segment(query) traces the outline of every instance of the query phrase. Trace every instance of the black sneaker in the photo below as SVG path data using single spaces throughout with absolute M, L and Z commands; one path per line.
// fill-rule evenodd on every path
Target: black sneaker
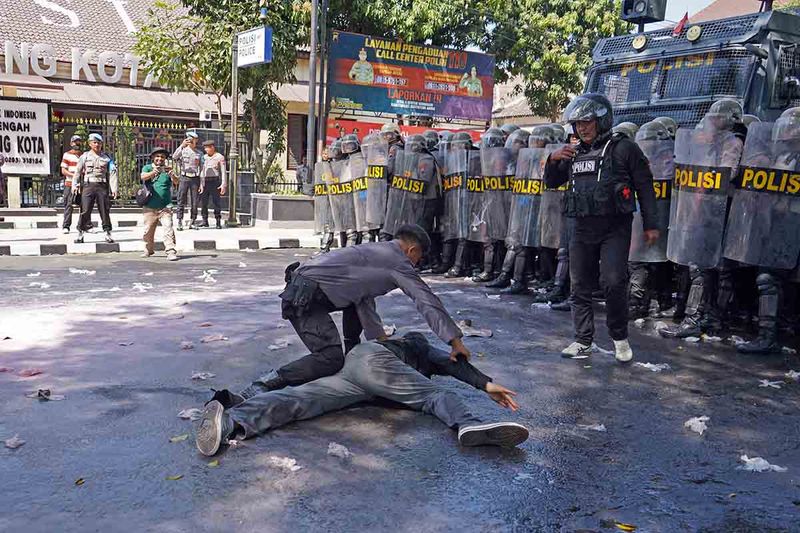
M 224 407 L 220 402 L 211 400 L 205 408 L 196 433 L 196 446 L 200 453 L 206 456 L 212 456 L 217 453 L 220 447 L 234 431 L 234 424 L 229 415 L 224 412 Z
M 214 393 L 213 397 L 205 404 L 206 406 L 213 401 L 216 401 L 223 405 L 224 409 L 230 409 L 244 402 L 245 398 L 237 394 L 231 392 L 227 389 L 219 390 L 211 389 Z
M 449 279 L 455 278 L 464 277 L 465 273 L 463 269 L 455 267 L 451 267 L 445 274 L 445 278 L 451 278 Z
M 498 423 L 492 423 L 467 426 L 459 428 L 458 437 L 459 441 L 462 446 L 481 446 L 488 445 L 506 447 L 515 447 L 528 439 L 529 433 L 527 428 L 519 424 L 511 422 L 502 422 Z
M 215 229 L 222 229 L 222 225 L 220 220 L 218 219 L 217 219 L 215 227 L 217 228 Z
M 472 281 L 478 283 L 487 282 L 493 279 L 492 274 L 493 273 L 486 272 L 482 272 L 472 277 Z

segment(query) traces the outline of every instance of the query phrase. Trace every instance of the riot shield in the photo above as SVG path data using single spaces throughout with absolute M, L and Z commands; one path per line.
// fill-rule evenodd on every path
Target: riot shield
M 480 151 L 481 165 L 481 174 L 484 180 L 484 200 L 487 229 L 490 240 L 505 240 L 508 230 L 508 220 L 511 203 L 511 185 L 513 178 L 513 174 L 509 174 L 513 169 L 511 151 L 504 147 L 488 147 L 482 146 Z
M 443 240 L 466 239 L 469 233 L 469 199 L 467 189 L 467 184 L 469 177 L 469 162 L 471 151 L 463 148 L 448 151 L 445 166 L 448 173 L 444 177 L 442 181 L 444 211 L 440 219 L 440 227 Z
M 668 230 L 669 224 L 672 187 L 675 174 L 674 155 L 674 140 L 641 140 L 636 142 L 648 159 L 653 176 L 653 183 L 656 199 L 656 211 L 657 229 L 661 232 L 657 242 L 649 246 L 645 243 L 642 216 L 639 209 L 634 213 L 629 256 L 629 261 L 640 262 L 667 262 L 667 254 Z
M 332 179 L 332 172 L 330 163 L 327 161 L 319 161 L 314 168 L 314 193 L 315 233 L 321 234 L 333 231 L 333 222 L 330 199 L 328 195 L 328 186 Z
M 539 224 L 540 232 L 539 241 L 541 247 L 556 249 L 566 246 L 565 238 L 566 228 L 566 223 L 562 208 L 563 198 L 568 186 L 566 183 L 561 186 L 553 189 L 545 187 L 542 193 Z M 553 152 L 564 146 L 564 144 L 550 144 L 545 148 L 547 156 Z
M 373 228 L 369 227 L 367 216 L 368 187 L 367 170 L 367 165 L 366 160 L 361 152 L 356 152 L 349 155 L 347 159 L 347 168 L 344 181 L 350 183 L 352 187 L 352 197 L 354 205 L 356 230 L 360 232 L 365 232 Z
M 519 151 L 516 163 L 516 172 L 512 187 L 512 194 L 508 232 L 505 243 L 509 247 L 513 246 L 538 247 L 540 231 L 539 224 L 541 203 L 543 187 L 543 173 L 547 155 L 544 148 L 526 148 Z
M 425 213 L 426 197 L 435 173 L 435 165 L 433 157 L 429 153 L 411 151 L 410 146 L 406 149 L 398 152 L 395 159 L 395 172 L 391 180 L 387 202 L 386 216 L 383 231 L 392 235 L 404 224 L 422 224 Z
M 349 179 L 348 160 L 331 161 L 332 179 L 328 187 L 328 192 L 331 203 L 331 207 L 334 226 L 334 231 L 339 232 L 344 232 L 356 230 L 356 221 L 354 205 L 352 197 L 352 184 Z
M 487 207 L 485 197 L 484 180 L 482 174 L 480 150 L 468 150 L 467 188 L 468 230 L 467 240 L 474 242 L 485 243 L 489 242 L 488 226 L 486 212 Z
M 361 147 L 366 159 L 367 169 L 367 185 L 366 218 L 369 229 L 378 229 L 383 226 L 385 217 L 388 185 L 387 179 L 388 143 L 378 134 L 372 134 L 365 137 Z
M 780 118 L 778 123 L 753 123 L 748 130 L 742 161 L 730 210 L 725 242 L 724 257 L 751 265 L 779 269 L 792 269 L 797 265 L 800 254 L 800 126 L 789 131 L 781 127 Z
M 668 260 L 683 265 L 695 264 L 700 268 L 712 268 L 718 265 L 722 257 L 723 239 L 725 230 L 727 201 L 731 186 L 731 168 L 738 165 L 741 154 L 741 142 L 730 132 L 705 127 L 701 129 L 679 129 L 675 141 L 675 171 L 672 201 L 675 205 L 671 212 L 667 250 Z

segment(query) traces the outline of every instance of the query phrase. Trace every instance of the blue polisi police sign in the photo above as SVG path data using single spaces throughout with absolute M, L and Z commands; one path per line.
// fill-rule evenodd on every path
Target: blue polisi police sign
M 263 26 L 242 32 L 237 34 L 237 67 L 243 67 L 267 63 L 272 62 L 272 28 Z

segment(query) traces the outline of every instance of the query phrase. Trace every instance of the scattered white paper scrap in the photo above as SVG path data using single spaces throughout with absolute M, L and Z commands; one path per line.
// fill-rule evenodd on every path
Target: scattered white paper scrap
M 188 341 L 182 341 L 181 344 L 181 349 L 184 350 L 190 350 L 194 348 L 194 344 L 192 342 Z
M 206 283 L 216 283 L 216 279 L 214 278 L 212 274 L 216 272 L 215 270 L 205 270 L 201 275 L 197 276 L 196 275 L 196 279 L 201 279 Z
M 576 427 L 579 429 L 584 430 L 602 432 L 606 432 L 607 430 L 604 424 L 594 424 L 590 425 L 578 424 Z
M 209 372 L 194 372 L 191 376 L 192 381 L 193 380 L 205 380 L 213 378 L 217 375 L 216 374 Z
M 449 290 L 440 292 L 436 292 L 437 296 L 446 295 L 454 295 L 463 294 L 463 291 L 459 289 L 455 289 L 457 290 Z
M 256 250 L 249 248 L 245 248 L 243 251 L 246 253 L 255 253 L 256 251 Z
M 178 417 L 184 419 L 194 421 L 199 420 L 202 416 L 203 410 L 196 408 L 189 408 L 183 410 L 178 413 Z
M 352 457 L 352 454 L 348 448 L 343 445 L 334 442 L 330 442 L 328 447 L 327 454 L 333 456 L 345 459 Z
M 302 466 L 297 465 L 297 461 L 292 458 L 285 457 L 270 456 L 268 459 L 268 463 L 272 466 L 293 472 L 300 470 Z
M 116 286 L 115 287 L 109 288 L 99 288 L 89 289 L 88 292 L 92 293 L 113 292 L 118 292 L 122 290 L 120 287 Z
M 154 272 L 145 272 L 147 273 L 143 273 L 142 276 L 153 276 L 154 274 Z
M 50 284 L 43 282 L 32 282 L 28 285 L 31 287 L 37 287 L 42 289 L 46 289 L 50 288 Z
M 500 295 L 498 294 L 486 294 L 487 298 L 491 300 L 498 300 L 500 299 Z
M 698 343 L 702 340 L 698 337 L 692 336 L 688 337 L 687 336 L 684 340 L 689 343 Z
M 786 373 L 785 374 L 785 378 L 789 380 L 798 381 L 800 381 L 800 372 L 792 370 L 791 370 Z
M 221 334 L 213 334 L 215 335 L 210 335 L 202 337 L 201 342 L 204 343 L 208 343 L 220 341 L 225 341 L 230 340 L 225 336 Z
M 21 439 L 20 439 L 18 435 L 14 435 L 14 436 L 10 438 L 5 440 L 4 443 L 7 448 L 14 449 L 18 448 L 23 445 L 27 442 Z
M 239 262 L 238 267 L 241 268 L 245 268 L 247 267 L 246 263 L 242 262 Z
M 84 269 L 79 269 L 71 267 L 70 266 L 69 271 L 72 274 L 77 274 L 89 276 L 92 276 L 96 274 L 96 271 L 92 270 Z
M 644 368 L 653 372 L 662 372 L 663 370 L 667 370 L 671 368 L 669 364 L 665 363 L 657 364 L 649 363 L 635 362 L 633 366 L 638 366 Z
M 783 346 L 781 350 L 783 354 L 789 355 L 793 355 L 797 354 L 797 350 L 793 348 L 787 346 Z
M 277 341 L 273 344 L 268 345 L 268 349 L 273 351 L 285 348 L 291 345 L 291 341 L 290 341 L 286 339 L 282 339 L 282 340 Z
M 397 329 L 396 325 L 392 324 L 393 325 L 383 325 L 383 329 L 386 336 L 391 336 L 395 334 L 397 330 Z
M 643 329 L 645 326 L 646 322 L 644 318 L 641 318 L 634 320 L 634 326 L 640 329 Z
M 148 283 L 139 283 L 137 282 L 132 284 L 132 289 L 141 293 L 146 293 L 148 290 L 153 288 L 153 285 Z
M 762 379 L 760 380 L 759 381 L 759 387 L 762 388 L 768 388 L 781 389 L 782 381 L 771 381 L 766 379 Z
M 705 334 L 701 334 L 701 339 L 705 342 L 721 342 L 722 338 L 718 336 L 707 335 Z
M 707 416 L 701 416 L 699 417 L 695 417 L 690 419 L 684 423 L 684 427 L 689 429 L 701 435 L 702 435 L 707 428 L 707 423 L 711 418 Z
M 772 464 L 761 457 L 755 457 L 751 458 L 746 455 L 741 455 L 740 460 L 745 464 L 736 468 L 738 469 L 747 471 L 760 472 L 770 471 L 779 472 L 783 472 L 787 471 L 787 468 Z
M 493 333 L 491 329 L 485 329 L 474 327 L 470 321 L 463 320 L 456 323 L 461 330 L 464 336 L 469 337 L 483 337 L 485 338 L 492 337 Z
M 39 277 L 41 274 L 41 272 L 32 272 L 27 274 L 27 277 Z
M 535 303 L 531 304 L 531 308 L 535 310 L 544 309 L 550 309 L 550 307 L 548 303 L 536 302 L 538 303 Z
M 513 481 L 517 482 L 526 480 L 533 479 L 533 475 L 529 473 L 517 473 L 513 480 Z

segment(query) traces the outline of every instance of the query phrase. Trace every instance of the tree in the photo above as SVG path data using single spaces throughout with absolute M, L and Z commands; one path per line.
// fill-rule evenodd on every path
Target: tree
M 572 95 L 582 92 L 585 71 L 591 63 L 593 49 L 599 38 L 622 34 L 631 27 L 620 19 L 620 0 L 523 0 L 516 3 L 503 0 L 488 0 L 485 6 L 490 20 L 487 24 L 487 30 L 480 45 L 482 49 L 495 54 L 497 67 L 496 80 L 503 81 L 514 76 L 522 77 L 523 83 L 520 88 L 534 113 L 556 121 Z

